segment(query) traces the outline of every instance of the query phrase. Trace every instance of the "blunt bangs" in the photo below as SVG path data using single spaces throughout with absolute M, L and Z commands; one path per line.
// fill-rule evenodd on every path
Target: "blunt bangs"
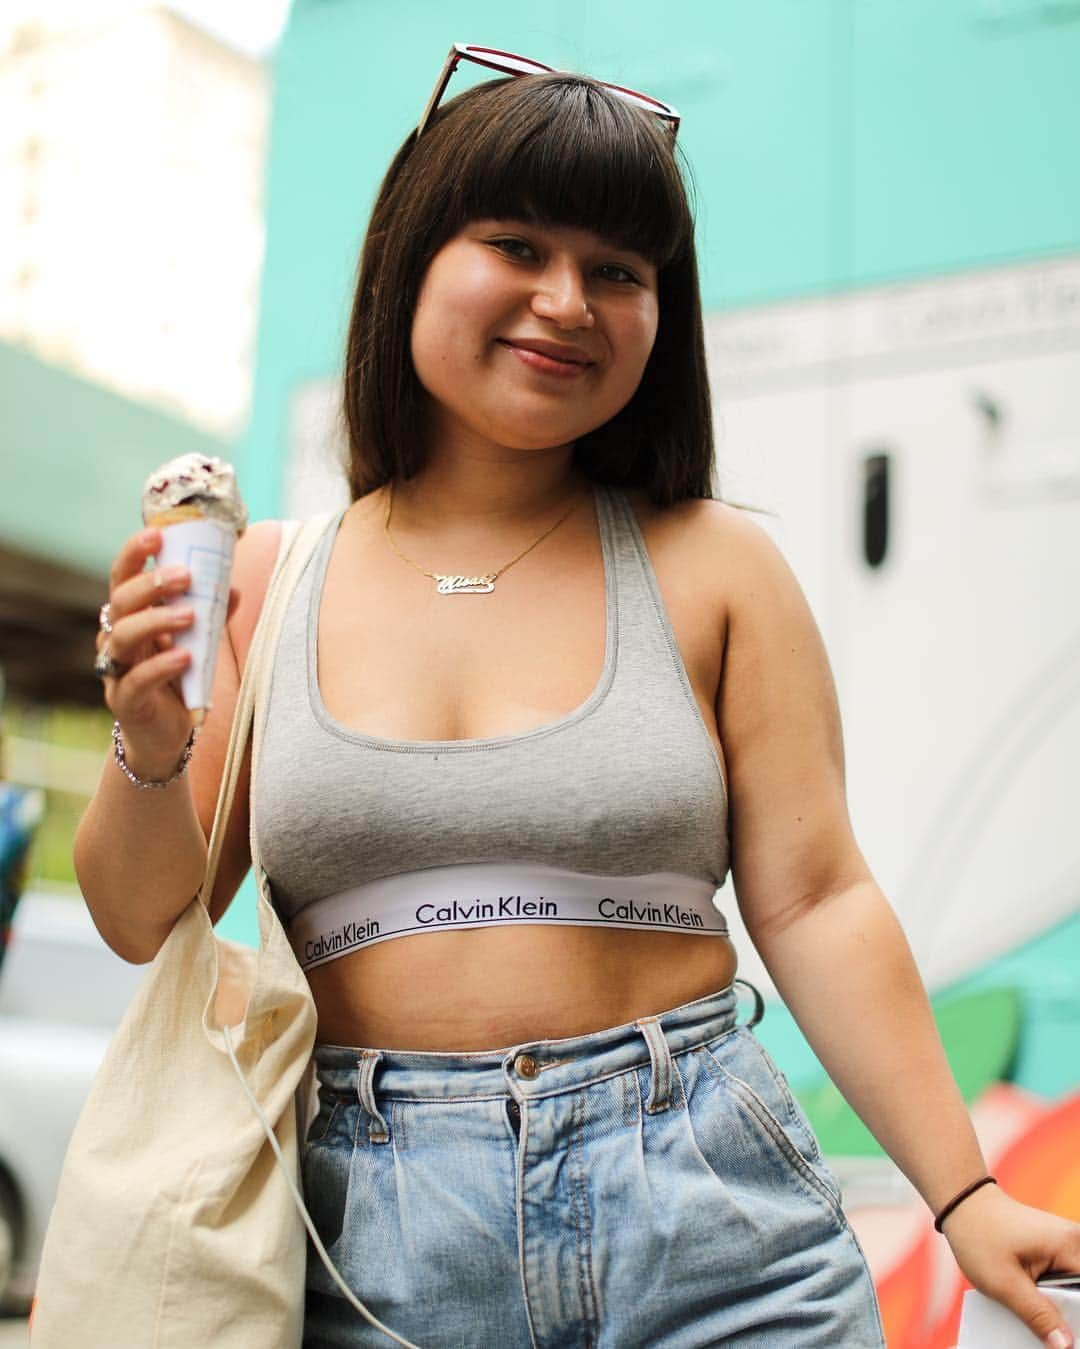
M 628 105 L 586 77 L 555 75 L 503 80 L 472 89 L 446 105 L 439 115 L 440 130 L 458 142 L 441 234 L 445 241 L 473 219 L 516 218 L 542 225 L 585 229 L 639 254 L 661 269 L 692 246 L 693 224 L 667 131 L 658 118 Z

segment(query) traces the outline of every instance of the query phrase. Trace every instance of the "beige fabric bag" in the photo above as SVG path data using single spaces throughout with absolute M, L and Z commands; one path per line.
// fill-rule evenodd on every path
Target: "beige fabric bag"
M 373 1317 L 344 1285 L 319 1241 L 299 1192 L 299 1143 L 315 1109 L 311 1052 L 318 1022 L 311 992 L 269 899 L 252 822 L 252 861 L 258 888 L 259 950 L 216 938 L 205 904 L 212 890 L 229 812 L 253 719 L 252 791 L 255 786 L 263 727 L 254 709 L 266 709 L 274 653 L 286 605 L 304 566 L 333 517 L 325 516 L 301 526 L 288 522 L 242 680 L 222 778 L 203 887 L 174 925 L 127 1010 L 99 1069 L 69 1144 L 42 1254 L 31 1333 L 34 1349 L 298 1349 L 302 1334 L 307 1229 L 332 1276 L 359 1313 L 396 1343 L 416 1349 Z

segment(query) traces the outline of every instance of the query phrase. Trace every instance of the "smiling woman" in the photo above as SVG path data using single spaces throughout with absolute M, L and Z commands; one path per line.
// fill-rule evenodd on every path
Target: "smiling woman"
M 656 1342 L 690 1314 L 702 1342 L 736 1343 L 767 1322 L 791 1343 L 881 1343 L 871 1281 L 826 1167 L 779 1105 L 761 1123 L 738 1115 L 755 1097 L 716 1089 L 729 1070 L 759 1085 L 770 1080 L 753 1037 L 736 1038 L 735 954 L 712 898 L 729 866 L 728 801 L 717 711 L 729 600 L 716 576 L 735 572 L 733 522 L 711 495 L 712 439 L 692 223 L 668 128 L 593 80 L 551 72 L 475 88 L 439 109 L 397 154 L 378 195 L 362 258 L 347 348 L 345 398 L 354 504 L 328 532 L 282 637 L 255 818 L 275 896 L 320 1009 L 317 1064 L 324 1106 L 310 1133 L 303 1174 L 317 1228 L 350 1282 L 386 1321 L 423 1343 Z M 751 1264 L 764 1246 L 813 1300 L 789 1321 L 764 1282 L 733 1257 L 719 1279 L 706 1231 L 736 1224 L 745 1203 L 755 1208 Z M 359 1343 L 351 1309 L 315 1261 L 310 1265 L 306 1343 Z M 574 1200 L 544 1175 L 574 1157 L 579 1103 L 591 1232 L 583 1238 Z M 406 1271 L 390 1248 L 384 1264 L 365 1237 L 370 1220 L 388 1224 L 417 1255 Z M 518 1216 L 497 1157 L 509 1145 L 522 1172 Z M 563 1257 L 578 1271 L 578 1297 L 553 1297 Z M 667 1194 L 666 1236 L 646 1219 L 654 1186 Z M 739 1134 L 749 1145 L 738 1167 L 724 1164 L 722 1139 Z M 378 1062 L 378 1084 L 355 1083 L 357 1055 Z M 603 1119 L 622 1118 L 616 1151 L 605 1159 Z M 644 1308 L 634 1292 L 649 1278 L 666 1288 Z M 703 1049 L 732 1041 L 721 1073 Z M 754 1187 L 776 1185 L 776 1198 L 754 1206 Z M 441 559 L 463 559 L 460 576 L 437 572 Z

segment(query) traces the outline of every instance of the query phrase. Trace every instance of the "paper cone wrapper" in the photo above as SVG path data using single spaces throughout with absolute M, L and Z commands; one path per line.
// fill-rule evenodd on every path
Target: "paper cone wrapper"
M 181 693 L 194 725 L 198 725 L 211 705 L 211 694 L 219 646 L 227 613 L 231 572 L 237 532 L 227 523 L 204 516 L 197 507 L 183 506 L 162 513 L 146 521 L 147 525 L 162 529 L 163 544 L 157 560 L 158 567 L 181 565 L 190 571 L 192 579 L 189 592 L 165 601 L 168 605 L 190 607 L 195 611 L 192 627 L 173 635 L 174 644 L 192 652 L 191 662 L 181 675 Z

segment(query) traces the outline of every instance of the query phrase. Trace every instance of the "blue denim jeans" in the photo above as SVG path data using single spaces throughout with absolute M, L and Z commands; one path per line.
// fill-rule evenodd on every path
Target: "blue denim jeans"
M 480 1052 L 411 1052 L 316 1046 L 320 1107 L 303 1146 L 302 1180 L 315 1227 L 350 1288 L 384 1324 L 424 1349 L 848 1349 L 883 1349 L 884 1337 L 869 1268 L 841 1207 L 839 1187 L 784 1079 L 752 1031 L 763 1005 L 755 989 L 755 1020 L 739 1025 L 734 985 L 663 1013 L 595 1033 Z M 392 1345 L 341 1297 L 309 1243 L 304 1349 Z

